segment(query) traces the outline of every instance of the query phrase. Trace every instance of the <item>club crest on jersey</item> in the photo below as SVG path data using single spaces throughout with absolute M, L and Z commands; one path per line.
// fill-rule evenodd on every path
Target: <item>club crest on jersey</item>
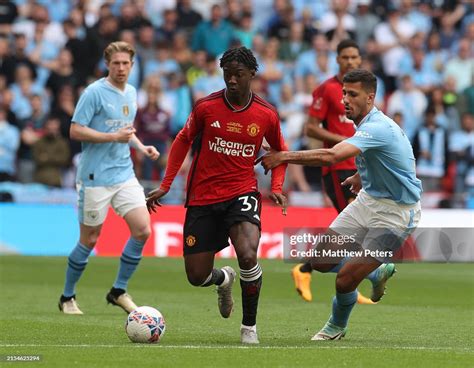
M 185 241 L 187 246 L 190 247 L 194 246 L 196 242 L 196 238 L 193 235 L 189 235 L 187 236 Z
M 129 114 L 129 110 L 128 105 L 123 105 L 122 110 L 123 110 L 123 114 L 126 116 L 130 115 Z
M 247 133 L 252 137 L 253 137 L 257 136 L 260 130 L 259 124 L 253 123 L 247 127 Z

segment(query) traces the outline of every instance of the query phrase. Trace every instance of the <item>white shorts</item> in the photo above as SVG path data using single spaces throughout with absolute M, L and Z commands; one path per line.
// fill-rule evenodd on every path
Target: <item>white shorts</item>
M 392 255 L 400 248 L 408 237 L 417 228 L 421 215 L 421 210 L 420 201 L 412 205 L 402 205 L 388 199 L 378 199 L 369 195 L 362 189 L 355 200 L 348 205 L 330 225 L 331 230 L 343 235 L 354 236 L 355 242 L 361 245 L 363 249 L 370 251 L 370 256 L 377 259 L 382 262 L 387 262 Z
M 123 217 L 131 210 L 140 207 L 146 207 L 146 202 L 143 188 L 135 177 L 126 182 L 106 187 L 90 187 L 79 184 L 76 185 L 78 193 L 78 210 L 80 223 L 89 226 L 98 226 L 104 223 L 110 205 L 119 216 Z

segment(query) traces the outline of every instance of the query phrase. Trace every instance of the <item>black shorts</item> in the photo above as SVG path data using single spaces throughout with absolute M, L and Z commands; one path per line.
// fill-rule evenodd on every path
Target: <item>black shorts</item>
M 341 186 L 341 184 L 344 180 L 353 175 L 358 171 L 354 170 L 338 170 L 336 171 L 332 171 L 327 174 L 323 176 L 324 189 L 326 193 L 330 198 L 334 206 L 339 213 L 357 196 L 350 191 L 350 186 Z
M 229 231 L 232 225 L 241 222 L 249 222 L 257 225 L 261 231 L 260 214 L 261 216 L 261 194 L 258 192 L 252 192 L 237 196 L 227 201 L 201 206 L 190 206 L 187 208 L 183 234 L 183 251 L 184 255 L 206 252 L 218 252 L 228 246 Z

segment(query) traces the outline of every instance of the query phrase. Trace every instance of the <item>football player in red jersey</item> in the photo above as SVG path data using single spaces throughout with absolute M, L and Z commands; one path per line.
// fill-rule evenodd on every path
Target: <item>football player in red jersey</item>
M 186 216 L 183 233 L 183 251 L 188 281 L 195 286 L 205 286 L 217 285 L 219 310 L 223 318 L 228 318 L 233 310 L 232 285 L 237 274 L 229 265 L 220 269 L 214 268 L 214 258 L 216 253 L 229 245 L 229 236 L 235 249 L 239 263 L 243 316 L 241 328 L 241 342 L 248 344 L 259 344 L 256 328 L 257 307 L 262 281 L 262 270 L 256 259 L 260 236 L 261 199 L 254 172 L 254 162 L 264 139 L 276 150 L 286 150 L 280 127 L 279 117 L 274 107 L 252 92 L 250 86 L 258 68 L 257 62 L 251 51 L 244 47 L 228 49 L 220 60 L 226 88 L 197 101 L 185 125 L 176 138 L 171 147 L 165 176 L 160 187 L 150 192 L 146 202 L 151 212 L 161 205 L 158 200 L 167 193 L 193 142 L 197 147 L 187 181 Z M 287 200 L 282 191 L 286 165 L 280 165 L 272 171 L 271 199 L 282 208 L 282 214 L 286 215 Z
M 339 73 L 318 86 L 313 93 L 313 102 L 308 111 L 309 117 L 305 129 L 308 136 L 324 142 L 324 148 L 329 148 L 349 137 L 355 133 L 354 123 L 346 117 L 343 100 L 342 85 L 343 76 L 348 72 L 360 67 L 362 61 L 359 48 L 356 42 L 351 40 L 342 40 L 337 47 L 337 62 L 339 66 Z M 324 189 L 339 213 L 355 198 L 356 194 L 351 192 L 350 187 L 340 184 L 356 173 L 354 157 L 328 167 L 323 167 L 323 177 Z M 312 269 L 311 264 L 309 262 L 302 264 L 298 264 L 292 270 L 292 276 L 294 280 L 296 289 L 304 300 L 311 301 L 312 295 L 310 286 Z M 364 304 L 374 304 L 368 299 L 359 293 L 358 302 Z

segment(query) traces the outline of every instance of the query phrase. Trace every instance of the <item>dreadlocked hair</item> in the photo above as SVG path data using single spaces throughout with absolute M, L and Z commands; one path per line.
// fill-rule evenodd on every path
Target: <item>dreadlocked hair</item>
M 244 65 L 248 68 L 252 70 L 258 71 L 258 64 L 256 59 L 251 50 L 243 46 L 240 47 L 232 48 L 227 50 L 223 55 L 220 60 L 220 66 L 221 68 L 227 63 L 235 61 Z

